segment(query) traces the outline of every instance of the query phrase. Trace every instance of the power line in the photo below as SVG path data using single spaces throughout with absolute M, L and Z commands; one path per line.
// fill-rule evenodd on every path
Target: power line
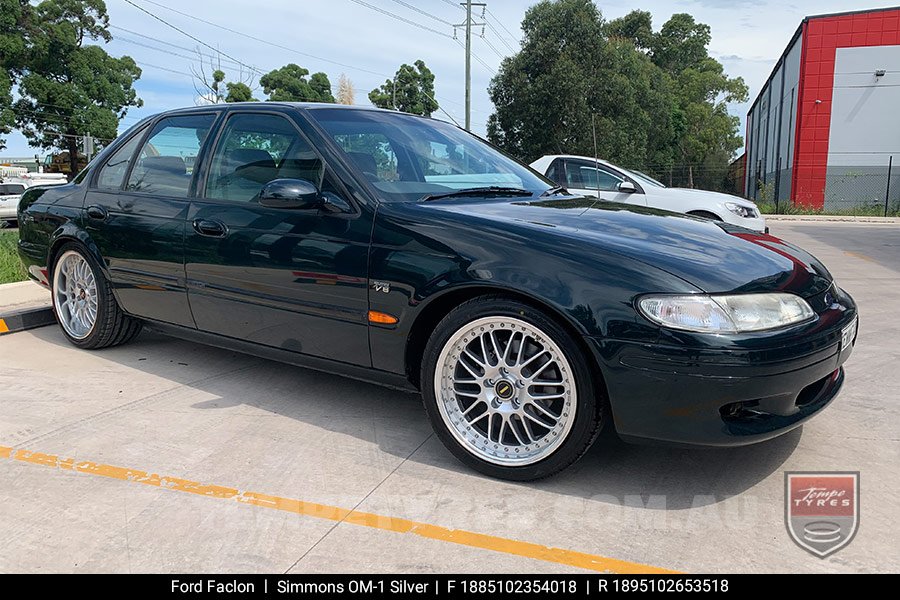
M 264 44 L 311 58 L 357 71 L 392 79 L 393 76 L 348 64 L 335 61 L 303 52 L 224 26 L 151 0 L 142 0 L 145 2 L 188 18 Z M 456 119 L 445 110 L 434 95 L 426 94 L 438 104 L 438 109 L 444 113 L 454 124 L 458 125 Z M 143 63 L 146 66 L 192 77 L 193 75 L 159 66 Z M 144 9 L 140 9 L 157 20 L 167 23 Z M 185 33 L 179 29 L 174 28 L 178 31 L 183 33 L 192 39 L 198 41 L 195 37 Z M 242 62 L 232 58 L 238 65 L 247 66 Z M 209 45 L 201 41 L 204 46 L 210 47 Z M 130 0 L 124 0 L 130 4 Z M 447 37 L 453 37 L 442 33 Z M 228 55 L 221 53 L 224 57 Z
M 482 40 L 489 48 L 494 54 L 498 56 L 501 60 L 505 58 L 505 56 L 483 35 L 480 36 Z
M 340 62 L 304 52 L 240 31 L 231 28 L 193 15 L 151 0 L 142 0 L 145 2 L 172 12 L 193 20 L 243 37 L 264 44 L 302 56 L 318 60 L 353 70 L 379 76 L 380 77 L 390 78 L 393 76 L 387 74 Z
M 504 25 L 503 21 L 496 16 L 496 15 L 486 8 L 486 12 L 491 18 L 497 22 L 500 26 L 510 37 L 513 41 L 519 42 L 519 37 L 514 34 Z
M 487 70 L 492 74 L 496 76 L 496 71 L 486 62 L 473 52 L 472 57 L 477 61 Z M 458 45 L 460 45 L 463 49 L 465 46 L 458 38 L 454 38 Z
M 466 9 L 461 6 L 462 5 L 457 4 L 451 0 L 443 0 L 443 2 L 458 9 L 465 11 Z
M 440 36 L 449 38 L 453 36 L 437 30 L 407 18 L 403 17 L 385 9 L 373 5 L 363 1 L 364 0 L 350 0 L 350 1 L 405 23 Z
M 485 22 L 489 30 L 494 33 L 501 42 L 508 48 L 510 52 L 515 53 L 516 51 L 492 24 L 491 22 L 486 20 Z
M 212 50 L 221 56 L 224 56 L 238 64 L 246 67 L 252 71 L 252 68 L 231 56 L 206 43 L 187 32 L 172 24 L 142 7 L 136 4 L 131 0 L 124 0 L 127 4 L 131 5 L 156 20 L 192 39 L 198 43 Z
M 443 24 L 452 27 L 452 23 L 436 16 L 409 3 L 402 0 L 391 0 L 394 2 L 410 9 L 425 16 L 430 18 Z

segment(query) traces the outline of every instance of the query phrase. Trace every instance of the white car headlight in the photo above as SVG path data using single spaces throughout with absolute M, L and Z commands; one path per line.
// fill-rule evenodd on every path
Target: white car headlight
M 717 295 L 652 295 L 642 297 L 638 303 L 641 313 L 654 322 L 667 328 L 707 333 L 735 333 L 767 330 L 804 322 L 815 317 L 815 313 L 803 298 L 789 293 L 761 293 L 757 294 Z
M 753 208 L 744 206 L 733 202 L 726 202 L 725 207 L 731 212 L 739 216 L 746 218 L 756 218 L 758 215 L 757 211 Z

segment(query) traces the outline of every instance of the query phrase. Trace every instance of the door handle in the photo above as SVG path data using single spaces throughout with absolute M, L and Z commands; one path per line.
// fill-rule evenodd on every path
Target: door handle
M 200 219 L 195 219 L 192 223 L 194 230 L 201 235 L 209 237 L 225 237 L 227 234 L 227 228 L 223 223 L 214 220 Z
M 86 208 L 86 213 L 89 218 L 93 220 L 102 221 L 106 220 L 108 216 L 107 210 L 101 206 L 96 205 L 92 205 Z

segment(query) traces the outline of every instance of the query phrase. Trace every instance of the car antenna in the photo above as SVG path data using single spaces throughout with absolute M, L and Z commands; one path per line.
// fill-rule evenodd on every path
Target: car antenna
M 595 120 L 596 113 L 592 113 L 592 124 L 593 144 L 595 164 L 595 177 L 597 181 L 597 187 L 596 194 L 598 199 L 600 198 L 599 177 L 599 162 L 597 144 L 597 140 Z

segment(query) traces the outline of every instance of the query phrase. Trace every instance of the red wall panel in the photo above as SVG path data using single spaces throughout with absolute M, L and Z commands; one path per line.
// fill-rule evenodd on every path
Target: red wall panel
M 812 18 L 803 24 L 802 39 L 800 86 L 797 114 L 797 142 L 795 148 L 792 193 L 794 204 L 815 208 L 823 208 L 824 200 L 836 52 L 837 48 L 886 45 L 900 45 L 900 9 Z

